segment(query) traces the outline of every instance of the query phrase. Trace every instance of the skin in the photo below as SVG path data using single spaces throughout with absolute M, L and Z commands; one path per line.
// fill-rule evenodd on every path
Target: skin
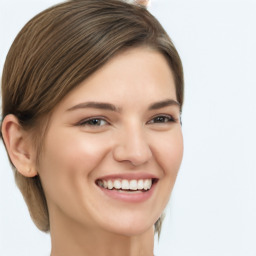
M 149 0 L 136 0 L 136 2 L 142 5 L 148 6 L 147 5 L 149 4 Z
M 44 143 L 44 148 L 37 171 L 35 171 L 35 156 L 25 133 L 20 127 L 14 116 L 9 116 L 4 120 L 3 131 L 10 157 L 19 171 L 26 176 L 40 175 L 49 208 L 52 244 L 52 256 L 85 255 L 105 256 L 106 255 L 119 256 L 121 251 L 124 256 L 146 256 L 153 255 L 154 230 L 154 224 L 160 216 L 167 204 L 181 163 L 183 152 L 183 142 L 180 121 L 180 109 L 177 103 L 174 80 L 171 70 L 165 58 L 159 53 L 151 49 L 143 47 L 128 50 L 116 56 L 66 96 L 53 111 Z M 108 197 L 100 189 L 95 182 L 99 177 L 115 174 L 122 174 L 146 173 L 157 177 L 158 181 L 150 198 L 142 202 L 125 202 Z M 87 102 L 107 103 L 115 106 L 116 111 L 92 106 L 85 106 Z M 148 109 L 152 104 L 169 101 L 153 109 Z M 21 142 L 15 144 L 15 133 Z M 21 161 L 16 160 L 18 153 Z

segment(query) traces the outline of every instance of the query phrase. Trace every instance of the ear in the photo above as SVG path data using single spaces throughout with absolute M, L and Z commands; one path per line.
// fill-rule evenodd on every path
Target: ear
M 18 172 L 27 177 L 33 177 L 37 175 L 36 168 L 35 160 L 36 158 L 35 151 L 32 144 L 31 138 L 29 138 L 28 133 L 23 129 L 18 120 L 14 115 L 7 115 L 4 119 L 2 125 L 2 133 L 4 142 L 10 158 L 13 164 L 16 168 Z

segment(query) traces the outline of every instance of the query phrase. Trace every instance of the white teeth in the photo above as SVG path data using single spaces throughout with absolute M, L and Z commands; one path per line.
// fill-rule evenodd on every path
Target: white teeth
M 152 184 L 152 180 L 150 179 L 148 179 L 144 181 L 144 190 L 149 190 L 151 188 Z
M 122 180 L 122 189 L 127 190 L 130 188 L 129 185 L 129 181 L 127 180 Z
M 136 179 L 130 180 L 131 181 L 124 179 L 125 180 L 118 179 L 114 179 L 116 180 L 98 180 L 97 184 L 101 187 L 111 190 L 114 188 L 118 190 L 122 189 L 123 190 L 130 190 L 134 191 L 139 190 L 148 190 L 151 188 L 152 184 L 152 179 L 148 179 L 142 180 L 144 179 L 134 180 Z
M 113 184 L 111 180 L 109 180 L 107 181 L 108 189 L 112 189 L 113 188 Z
M 120 189 L 122 186 L 122 182 L 121 184 L 120 180 L 114 180 L 114 184 L 113 185 L 115 189 Z
M 139 190 L 140 188 L 140 190 L 143 189 L 144 189 L 144 181 L 141 179 L 140 179 L 137 184 Z
M 137 190 L 138 188 L 137 184 L 137 180 L 131 180 L 129 184 L 129 189 L 132 190 Z
M 103 181 L 103 186 L 104 188 L 108 188 L 108 182 L 104 180 Z

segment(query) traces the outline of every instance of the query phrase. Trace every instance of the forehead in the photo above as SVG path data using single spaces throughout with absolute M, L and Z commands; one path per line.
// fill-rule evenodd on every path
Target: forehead
M 113 104 L 123 104 L 131 102 L 154 101 L 161 100 L 164 98 L 172 98 L 176 100 L 175 84 L 171 68 L 166 59 L 162 54 L 157 51 L 150 48 L 142 47 L 137 47 L 120 53 L 114 57 L 101 68 L 94 73 L 88 78 L 82 82 L 79 86 L 74 89 L 61 101 L 60 106 L 65 106 L 79 103 L 85 101 L 114 101 Z

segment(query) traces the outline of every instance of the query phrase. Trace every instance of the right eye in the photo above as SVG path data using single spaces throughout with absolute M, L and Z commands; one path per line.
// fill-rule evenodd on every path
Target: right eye
M 99 127 L 103 126 L 108 125 L 108 122 L 102 118 L 89 118 L 91 119 L 84 120 L 79 123 L 79 126 L 84 126 L 95 127 Z
M 153 119 L 148 122 L 148 124 L 164 124 L 172 122 L 176 122 L 176 121 L 171 115 L 167 115 L 163 114 L 161 115 L 155 116 Z

